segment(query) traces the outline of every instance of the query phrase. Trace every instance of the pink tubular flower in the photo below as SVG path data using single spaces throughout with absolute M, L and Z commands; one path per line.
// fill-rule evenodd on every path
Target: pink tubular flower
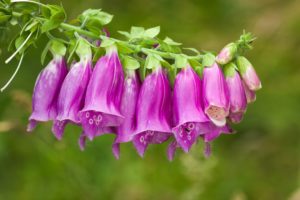
M 120 143 L 128 142 L 131 141 L 134 135 L 136 127 L 136 107 L 138 99 L 139 94 L 140 86 L 141 85 L 140 80 L 136 72 L 132 70 L 128 70 L 127 73 L 124 83 L 122 100 L 121 105 L 121 112 L 125 118 L 123 122 L 120 126 L 116 127 L 116 132 L 117 136 L 113 145 L 113 153 L 118 160 L 120 152 L 119 149 Z
M 55 55 L 52 60 L 40 73 L 35 84 L 32 100 L 32 113 L 30 117 L 28 126 L 27 131 L 31 132 L 36 126 L 38 122 L 43 122 L 55 119 L 57 112 L 57 100 L 61 85 L 68 71 L 66 65 L 64 58 L 61 56 Z
M 203 104 L 201 96 L 201 81 L 199 77 L 190 66 L 186 66 L 188 67 L 183 68 L 179 74 L 177 74 L 174 85 L 173 109 L 174 121 L 175 126 L 172 130 L 174 134 L 176 140 L 185 152 L 189 151 L 193 143 L 195 143 L 197 138 L 200 134 L 204 134 L 204 129 L 201 128 L 210 121 L 205 115 L 203 111 L 202 104 Z
M 204 110 L 207 115 L 214 124 L 221 127 L 225 125 L 226 123 L 226 117 L 228 116 L 229 112 L 229 97 L 228 90 L 223 73 L 219 66 L 215 63 L 210 67 L 205 67 L 203 71 L 203 90 L 204 106 Z
M 227 45 L 220 51 L 221 52 L 217 55 L 216 60 L 216 62 L 219 64 L 223 65 L 229 63 L 234 57 L 237 52 L 237 45 L 235 43 L 231 43 Z
M 79 115 L 79 111 L 82 109 L 87 86 L 92 72 L 92 65 L 91 54 L 81 57 L 80 61 L 72 64 L 71 68 L 64 81 L 62 85 L 58 100 L 58 114 L 52 128 L 52 130 L 57 139 L 61 139 L 64 131 L 65 125 L 69 122 L 76 124 L 80 123 Z
M 237 59 L 237 62 L 238 68 L 243 80 L 249 89 L 253 91 L 256 91 L 262 88 L 261 83 L 259 77 L 258 77 L 254 68 L 250 62 L 244 57 L 243 56 L 239 56 Z
M 226 82 L 228 87 L 229 94 L 230 108 L 230 112 L 229 116 L 230 120 L 234 123 L 239 123 L 242 119 L 243 115 L 246 110 L 247 106 L 247 101 L 244 88 L 242 82 L 241 78 L 236 70 L 236 65 L 232 63 L 230 63 L 226 65 L 224 69 L 224 73 L 226 78 Z
M 99 59 L 95 67 L 93 72 L 87 89 L 84 108 L 80 113 L 80 117 L 83 128 L 85 133 L 91 141 L 96 135 L 99 135 L 99 131 L 104 127 L 108 127 L 119 126 L 122 122 L 124 118 L 120 113 L 121 95 L 122 97 L 124 75 L 121 63 L 119 59 L 116 47 L 112 46 L 107 49 L 106 55 Z
M 143 156 L 146 149 L 149 144 L 153 144 L 162 143 L 168 139 L 171 135 L 171 109 L 172 103 L 171 94 L 171 90 L 168 79 L 166 74 L 161 67 L 156 67 L 151 74 L 147 76 L 143 83 L 141 88 L 137 105 L 137 129 L 135 135 L 133 139 L 133 143 L 137 150 L 140 156 Z

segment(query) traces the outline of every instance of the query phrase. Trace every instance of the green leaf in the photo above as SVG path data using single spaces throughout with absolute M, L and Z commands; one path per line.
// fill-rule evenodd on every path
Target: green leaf
M 175 41 L 168 37 L 167 37 L 163 40 L 164 42 L 165 43 L 171 46 L 179 46 L 183 44 L 181 43 L 175 42 Z
M 119 32 L 122 36 L 123 35 L 129 39 L 131 36 L 132 35 L 128 32 L 124 31 L 118 31 L 118 34 Z
M 43 24 L 41 28 L 42 32 L 43 33 L 47 32 L 56 28 L 60 26 L 61 23 L 65 21 L 66 17 L 66 14 L 63 8 L 63 7 L 55 5 L 47 5 L 47 7 L 50 11 L 50 16 L 49 16 L 49 12 L 44 11 L 43 14 L 46 18 L 47 16 L 48 18 Z
M 115 41 L 112 39 L 107 37 L 103 37 L 100 39 L 102 39 L 101 43 L 101 47 L 105 48 L 111 46 L 115 44 Z
M 33 32 L 37 30 L 39 23 L 39 22 L 35 20 L 33 21 L 29 24 L 26 26 L 25 31 L 29 31 Z
M 157 36 L 160 32 L 160 26 L 158 26 L 156 27 L 150 28 L 145 31 L 144 34 L 145 37 L 153 38 Z
M 176 55 L 175 58 L 175 67 L 178 68 L 182 68 L 187 66 L 188 65 L 188 61 L 186 57 L 187 56 L 185 56 L 181 54 L 180 55 Z
M 152 69 L 161 65 L 160 62 L 161 57 L 160 59 L 158 56 L 158 55 L 153 54 L 149 54 L 146 59 L 145 66 L 146 69 Z
M 49 41 L 42 52 L 41 57 L 41 62 L 43 66 L 45 61 L 48 51 L 49 53 L 49 49 L 51 45 L 51 41 Z
M 80 58 L 82 57 L 91 56 L 92 54 L 90 45 L 87 41 L 83 39 L 79 39 L 77 48 L 76 49 L 76 53 Z
M 208 53 L 204 54 L 202 61 L 202 65 L 206 67 L 209 67 L 213 65 L 215 61 L 215 56 L 211 53 Z
M 117 42 L 116 45 L 117 43 L 118 52 L 124 54 L 129 54 L 134 53 L 134 50 L 129 47 L 127 43 L 121 42 Z
M 131 26 L 131 33 L 130 31 L 131 37 L 132 38 L 142 38 L 144 34 L 145 30 L 143 27 L 137 27 L 133 26 L 132 28 Z
M 109 24 L 112 20 L 113 19 L 113 15 L 109 14 L 105 12 L 101 11 L 101 9 L 89 9 L 85 11 L 79 16 L 79 20 L 80 20 L 82 24 L 85 20 L 87 23 L 94 20 L 94 23 L 98 22 L 101 26 Z
M 198 55 L 200 55 L 200 53 L 197 49 L 193 48 L 183 48 L 183 49 L 191 51 L 197 54 Z
M 139 68 L 140 68 L 140 63 L 135 59 L 129 56 L 124 56 L 123 59 L 123 65 L 126 69 L 131 70 L 135 70 Z
M 110 23 L 113 17 L 113 15 L 111 15 L 105 12 L 101 11 L 101 9 L 89 9 L 85 11 L 84 11 L 78 18 L 82 26 L 83 27 L 96 34 L 100 34 L 103 26 Z
M 50 49 L 53 54 L 56 54 L 61 56 L 65 56 L 67 50 L 64 44 L 61 42 L 57 40 L 52 40 L 51 43 Z

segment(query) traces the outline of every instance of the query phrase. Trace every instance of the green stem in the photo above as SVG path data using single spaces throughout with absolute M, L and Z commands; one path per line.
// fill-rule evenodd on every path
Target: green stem
M 73 31 L 93 39 L 101 39 L 101 35 L 97 35 L 89 31 L 82 29 L 82 27 L 73 25 L 66 23 L 61 23 L 59 27 L 60 28 L 66 31 Z M 130 48 L 131 48 L 136 51 L 139 50 L 144 53 L 146 54 L 153 53 L 158 55 L 166 59 L 175 59 L 176 53 L 164 52 L 153 49 L 147 48 L 144 47 L 140 49 L 139 45 L 129 44 Z M 22 16 L 22 13 L 17 12 L 13 12 L 13 16 L 18 18 Z M 36 16 L 31 16 L 41 21 L 45 21 L 46 19 L 42 17 Z M 197 56 L 188 56 L 188 58 L 195 59 L 201 59 L 201 55 Z M 128 44 L 126 41 L 115 39 L 116 41 L 121 42 Z

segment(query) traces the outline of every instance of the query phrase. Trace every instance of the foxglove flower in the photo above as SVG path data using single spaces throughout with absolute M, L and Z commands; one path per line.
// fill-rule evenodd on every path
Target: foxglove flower
M 119 158 L 119 147 L 120 143 L 128 142 L 131 141 L 134 135 L 136 128 L 136 107 L 138 99 L 139 94 L 140 86 L 141 85 L 140 80 L 136 72 L 132 70 L 128 70 L 127 73 L 126 77 L 124 82 L 123 91 L 121 106 L 121 112 L 125 118 L 123 122 L 120 126 L 116 127 L 116 132 L 117 136 L 113 145 L 113 152 L 116 158 Z
M 259 77 L 258 77 L 254 68 L 250 62 L 244 57 L 242 56 L 240 56 L 237 58 L 237 62 L 238 68 L 243 80 L 248 88 L 253 91 L 256 91 L 262 88 L 261 83 Z
M 231 43 L 227 45 L 220 51 L 221 52 L 217 55 L 216 60 L 216 62 L 222 65 L 229 63 L 234 57 L 237 52 L 237 47 L 236 43 Z
M 224 69 L 224 73 L 226 78 L 226 82 L 228 87 L 229 94 L 230 108 L 230 112 L 229 117 L 231 121 L 235 123 L 239 123 L 242 119 L 243 115 L 246 110 L 247 105 L 247 101 L 244 88 L 239 74 L 236 70 L 236 65 L 232 63 L 230 63 L 226 65 Z
M 219 66 L 215 63 L 210 67 L 205 67 L 203 71 L 203 90 L 204 106 L 204 110 L 207 115 L 214 124 L 221 127 L 225 125 L 226 123 L 226 117 L 228 116 L 229 112 L 229 97 L 228 90 L 223 73 Z
M 171 90 L 167 76 L 163 69 L 160 67 L 156 67 L 158 68 L 153 69 L 153 72 L 145 78 L 141 88 L 137 105 L 137 129 L 135 135 L 133 139 L 133 143 L 137 150 L 140 156 L 143 156 L 145 151 L 149 144 L 153 144 L 162 143 L 168 139 L 172 135 L 171 130 L 171 109 L 172 107 Z
M 91 141 L 95 137 L 98 132 L 99 136 L 99 131 L 103 127 L 119 126 L 122 122 L 124 118 L 120 112 L 120 107 L 123 88 L 124 75 L 121 63 L 119 59 L 118 54 L 116 47 L 113 46 L 109 48 L 108 47 L 106 55 L 99 59 L 93 71 L 87 90 L 85 100 L 85 104 L 83 109 L 80 113 L 80 117 L 83 128 L 85 133 Z
M 92 66 L 91 53 L 87 54 L 89 55 L 82 56 L 79 62 L 72 64 L 71 68 L 64 81 L 59 95 L 57 107 L 58 107 L 58 114 L 52 128 L 53 133 L 55 134 L 56 138 L 60 140 L 63 134 L 65 125 L 69 122 L 76 124 L 80 124 L 79 113 L 83 106 L 86 90 L 92 71 Z
M 173 108 L 174 122 L 175 126 L 172 130 L 174 134 L 176 140 L 185 152 L 188 152 L 192 145 L 200 134 L 204 134 L 203 126 L 210 121 L 205 115 L 203 111 L 201 93 L 201 81 L 199 77 L 190 66 L 186 66 L 188 67 L 183 68 L 179 74 L 177 74 L 174 85 Z
M 35 84 L 32 100 L 32 113 L 29 118 L 29 122 L 28 126 L 27 131 L 31 132 L 36 126 L 38 122 L 43 122 L 55 119 L 57 112 L 57 100 L 62 83 L 68 71 L 66 65 L 65 61 L 63 57 L 56 54 L 52 60 L 40 73 Z
M 256 94 L 255 91 L 250 90 L 247 85 L 246 85 L 244 81 L 241 83 L 243 84 L 243 88 L 244 88 L 247 100 L 248 105 L 250 103 L 251 103 L 255 102 L 256 98 Z

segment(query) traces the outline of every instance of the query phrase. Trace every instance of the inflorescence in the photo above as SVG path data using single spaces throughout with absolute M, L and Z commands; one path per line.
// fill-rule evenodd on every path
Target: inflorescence
M 115 157 L 119 158 L 121 143 L 132 142 L 142 157 L 149 144 L 159 144 L 170 141 L 167 153 L 169 161 L 173 159 L 176 149 L 180 148 L 186 152 L 201 138 L 205 143 L 205 156 L 210 154 L 210 142 L 217 138 L 222 133 L 229 134 L 233 132 L 230 125 L 241 121 L 249 103 L 254 102 L 256 98 L 255 92 L 261 88 L 261 83 L 252 65 L 243 55 L 245 51 L 252 48 L 251 44 L 255 39 L 250 33 L 243 33 L 240 39 L 225 46 L 216 56 L 210 52 L 197 50 L 192 48 L 182 48 L 180 44 L 167 37 L 163 40 L 158 38 L 160 27 L 147 29 L 140 27 L 132 27 L 130 32 L 118 31 L 127 38 L 123 40 L 111 38 L 106 26 L 112 20 L 113 16 L 98 9 L 89 9 L 85 11 L 70 23 L 66 23 L 66 14 L 62 6 L 44 4 L 28 0 L 0 0 L 0 25 L 4 30 L 10 25 L 19 25 L 21 29 L 17 37 L 12 40 L 9 50 L 14 50 L 13 54 L 7 59 L 6 64 L 15 58 L 19 59 L 18 67 L 9 81 L 1 90 L 2 92 L 10 83 L 16 74 L 29 47 L 35 44 L 42 35 L 48 36 L 49 41 L 41 55 L 41 62 L 44 63 L 49 51 L 52 55 L 52 59 L 40 73 L 34 87 L 32 103 L 32 113 L 29 119 L 28 131 L 33 131 L 38 122 L 53 121 L 52 131 L 58 140 L 62 139 L 64 131 L 66 125 L 71 123 L 82 127 L 82 133 L 79 139 L 80 148 L 84 149 L 87 139 L 92 141 L 98 136 L 111 133 L 116 135 L 112 148 Z M 187 55 L 183 51 L 191 51 L 195 55 Z

